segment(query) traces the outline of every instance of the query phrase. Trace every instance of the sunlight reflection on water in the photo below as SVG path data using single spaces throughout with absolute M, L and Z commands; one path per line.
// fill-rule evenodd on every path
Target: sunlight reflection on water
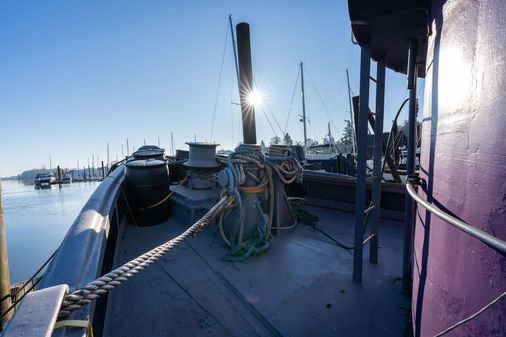
M 8 251 L 10 275 L 11 282 L 17 282 L 28 278 L 38 269 L 60 244 L 69 228 L 88 199 L 99 183 L 95 182 L 85 183 L 75 183 L 63 185 L 61 189 L 55 184 L 49 189 L 34 189 L 34 185 L 26 185 L 17 181 L 2 181 L 2 192 Z

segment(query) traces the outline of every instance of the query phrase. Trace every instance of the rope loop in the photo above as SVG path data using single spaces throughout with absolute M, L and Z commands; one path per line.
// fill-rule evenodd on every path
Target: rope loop
M 269 149 L 269 154 L 267 158 L 268 163 L 273 167 L 274 171 L 280 180 L 285 184 L 290 184 L 296 181 L 300 183 L 302 179 L 303 168 L 297 160 L 295 155 L 291 150 L 290 146 L 286 145 L 272 145 Z

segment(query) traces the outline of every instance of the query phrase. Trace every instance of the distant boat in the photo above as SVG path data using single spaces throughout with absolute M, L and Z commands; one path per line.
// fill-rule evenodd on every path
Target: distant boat
M 315 144 L 311 145 L 307 148 L 306 159 L 309 160 L 322 160 L 335 159 L 341 150 L 341 152 L 344 152 L 342 146 L 338 151 L 337 145 L 335 142 L 334 138 L 331 133 L 330 123 L 328 123 L 328 134 L 326 138 L 324 138 L 323 144 Z
M 66 172 L 62 178 L 62 182 L 63 184 L 67 184 L 72 183 L 72 177 L 67 173 Z
M 57 180 L 55 178 L 52 174 L 48 173 L 39 173 L 35 176 L 34 180 L 34 184 L 36 188 L 45 188 L 50 187 L 52 183 L 53 183 Z

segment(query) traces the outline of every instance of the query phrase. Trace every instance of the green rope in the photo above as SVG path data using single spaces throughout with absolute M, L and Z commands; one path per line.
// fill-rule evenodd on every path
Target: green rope
M 313 214 L 308 211 L 303 199 L 291 199 L 289 203 L 292 212 L 298 221 L 305 223 L 325 236 L 338 246 L 348 251 L 354 249 L 354 247 L 342 243 L 335 239 L 327 233 L 318 227 L 317 227 L 319 219 L 316 215 Z
M 317 216 L 309 212 L 303 200 L 296 199 L 292 199 L 289 203 L 292 213 L 296 218 L 299 221 L 307 224 L 313 227 L 318 223 L 319 219 Z
M 238 244 L 232 245 L 230 253 L 226 260 L 238 262 L 243 261 L 253 256 L 258 255 L 266 251 L 270 246 L 270 242 L 264 239 L 267 229 L 267 225 L 262 223 L 258 226 L 258 230 L 255 236 L 255 238 Z

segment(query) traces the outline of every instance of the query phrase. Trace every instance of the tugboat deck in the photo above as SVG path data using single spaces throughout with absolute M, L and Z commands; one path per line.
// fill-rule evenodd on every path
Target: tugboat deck
M 380 238 L 379 265 L 371 264 L 364 258 L 363 282 L 359 285 L 352 282 L 352 252 L 338 246 L 310 226 L 303 224 L 274 236 L 272 245 L 266 253 L 241 262 L 227 261 L 228 249 L 213 228 L 207 228 L 195 238 L 184 242 L 151 266 L 109 293 L 104 330 L 104 336 L 274 336 L 401 336 L 409 324 L 409 300 L 404 297 L 396 280 L 401 274 L 402 262 L 402 234 L 400 222 L 382 219 L 380 225 Z M 118 266 L 177 235 L 186 229 L 187 225 L 173 217 L 161 224 L 149 227 L 137 227 L 130 223 L 123 223 L 123 232 L 119 235 L 114 265 Z M 309 210 L 320 218 L 319 227 L 342 243 L 350 244 L 353 240 L 353 214 L 313 207 Z M 368 256 L 368 248 L 366 243 L 364 256 Z

